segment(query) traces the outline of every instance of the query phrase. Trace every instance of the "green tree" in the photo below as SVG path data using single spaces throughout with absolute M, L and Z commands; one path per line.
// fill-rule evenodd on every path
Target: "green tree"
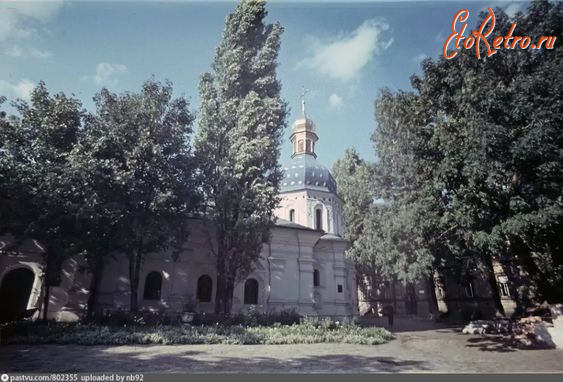
M 81 146 L 75 157 L 73 173 L 83 180 L 83 185 L 89 192 L 83 202 L 81 213 L 83 223 L 90 233 L 87 239 L 90 263 L 93 267 L 95 279 L 99 276 L 103 255 L 110 253 L 124 253 L 129 261 L 130 294 L 130 309 L 134 314 L 138 309 L 138 294 L 140 271 L 145 254 L 171 249 L 173 255 L 179 252 L 188 235 L 187 220 L 198 208 L 199 197 L 195 163 L 190 144 L 193 119 L 187 100 L 183 98 L 172 99 L 172 85 L 149 80 L 143 86 L 141 92 L 116 95 L 104 89 L 95 96 L 97 111 L 86 118 Z
M 468 52 L 462 52 L 458 60 L 440 60 L 435 63 L 428 63 L 424 69 L 424 79 L 418 84 L 422 97 L 433 103 L 434 110 L 444 115 L 436 130 L 438 149 L 445 153 L 441 171 L 448 196 L 447 225 L 460 228 L 459 237 L 463 238 L 464 246 L 481 258 L 488 266 L 492 287 L 496 292 L 496 282 L 491 271 L 491 260 L 506 260 L 515 262 L 526 271 L 528 280 L 513 291 L 516 298 L 525 306 L 537 299 L 560 300 L 563 296 L 563 260 L 561 243 L 562 201 L 562 113 L 561 98 L 563 82 L 552 75 L 563 66 L 563 49 L 559 44 L 552 50 L 501 50 L 484 61 L 475 60 Z M 530 35 L 533 41 L 544 35 L 554 35 L 562 39 L 563 4 L 544 1 L 534 1 L 526 12 L 517 14 L 512 20 L 498 8 L 495 12 L 498 21 L 495 31 L 502 35 L 506 35 L 512 22 L 516 22 L 522 34 Z M 437 75 L 443 78 L 441 85 L 436 81 Z
M 17 243 L 27 239 L 33 239 L 38 242 L 45 259 L 43 289 L 43 319 L 47 320 L 50 292 L 50 288 L 59 284 L 62 263 L 69 257 L 79 252 L 76 241 L 76 218 L 75 213 L 78 207 L 72 200 L 72 185 L 66 176 L 70 165 L 69 155 L 76 144 L 81 124 L 82 113 L 80 102 L 61 93 L 51 96 L 42 81 L 32 92 L 30 103 L 20 100 L 14 103 L 18 115 L 6 119 L 3 115 L 0 121 L 0 218 L 0 229 L 15 236 Z
M 345 224 L 345 228 L 344 237 L 353 243 L 362 235 L 368 212 L 373 204 L 376 197 L 376 192 L 373 186 L 375 179 L 375 169 L 373 165 L 361 159 L 357 151 L 353 148 L 348 148 L 345 153 L 344 158 L 337 160 L 333 167 L 333 172 L 338 188 L 339 196 L 344 200 L 343 217 Z
M 392 191 L 394 198 L 414 212 L 419 207 L 425 213 L 421 216 L 423 244 L 435 256 L 434 265 L 452 267 L 459 271 L 480 269 L 487 272 L 498 312 L 503 313 L 493 267 L 495 261 L 513 262 L 527 273 L 527 280 L 512 292 L 524 306 L 536 299 L 560 300 L 563 295 L 563 261 L 561 241 L 562 231 L 562 110 L 561 105 L 562 81 L 552 75 L 562 67 L 562 47 L 557 45 L 553 50 L 530 51 L 502 49 L 487 59 L 477 59 L 474 50 L 461 50 L 454 59 L 425 60 L 421 77 L 412 77 L 414 92 L 394 94 L 383 92 L 376 104 L 379 131 L 374 136 L 383 170 L 390 176 L 384 189 Z M 531 4 L 527 12 L 519 13 L 512 20 L 500 9 L 495 10 L 496 21 L 495 34 L 506 35 L 512 22 L 516 22 L 522 34 L 530 35 L 535 41 L 542 35 L 554 35 L 561 38 L 562 4 L 537 1 Z
M 273 210 L 279 202 L 277 196 L 282 173 L 278 163 L 281 138 L 286 122 L 286 104 L 280 97 L 280 83 L 275 76 L 282 28 L 279 24 L 264 24 L 267 13 L 264 1 L 242 1 L 226 19 L 226 27 L 212 66 L 213 72 L 203 74 L 200 85 L 201 112 L 196 142 L 197 156 L 203 178 L 203 188 L 205 196 L 205 216 L 212 224 L 207 224 L 210 242 L 215 242 L 213 252 L 216 258 L 217 282 L 215 312 L 220 313 L 230 313 L 233 293 L 236 282 L 246 276 L 259 258 L 262 245 L 268 240 L 273 221 Z
M 338 188 L 338 193 L 344 202 L 342 215 L 345 226 L 344 237 L 352 243 L 346 254 L 356 264 L 358 286 L 369 302 L 377 297 L 370 294 L 375 290 L 373 286 L 378 285 L 381 281 L 374 263 L 375 258 L 378 254 L 372 251 L 364 251 L 361 245 L 362 239 L 367 233 L 366 224 L 369 228 L 371 212 L 377 193 L 374 187 L 376 173 L 374 165 L 363 160 L 354 148 L 348 148 L 345 153 L 344 158 L 337 160 L 333 167 L 333 172 Z

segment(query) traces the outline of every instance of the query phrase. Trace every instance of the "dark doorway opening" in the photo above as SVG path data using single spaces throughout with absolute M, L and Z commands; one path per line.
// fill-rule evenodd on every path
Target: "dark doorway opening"
M 16 320 L 21 318 L 26 311 L 31 294 L 35 275 L 32 271 L 26 268 L 18 268 L 7 273 L 3 279 L 0 288 L 0 322 L 7 322 Z

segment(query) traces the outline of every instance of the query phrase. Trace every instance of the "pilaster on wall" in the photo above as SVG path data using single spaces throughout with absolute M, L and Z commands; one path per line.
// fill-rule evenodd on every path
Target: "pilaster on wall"
M 346 302 L 346 296 L 348 292 L 347 287 L 348 286 L 347 279 L 346 266 L 344 262 L 336 260 L 333 265 L 333 270 L 335 282 L 335 285 L 342 285 L 342 292 L 335 292 L 335 303 L 341 303 Z
M 310 258 L 302 258 L 298 259 L 299 269 L 299 275 L 300 279 L 299 282 L 300 286 L 299 291 L 299 299 L 298 301 L 300 305 L 303 304 L 308 305 L 309 303 L 312 307 L 313 301 L 313 261 L 312 257 Z
M 288 302 L 286 297 L 283 293 L 284 290 L 283 285 L 284 275 L 286 272 L 286 259 L 277 257 L 268 257 L 269 265 L 270 280 L 269 285 L 269 295 L 267 299 L 267 304 L 273 306 L 279 304 L 283 304 Z

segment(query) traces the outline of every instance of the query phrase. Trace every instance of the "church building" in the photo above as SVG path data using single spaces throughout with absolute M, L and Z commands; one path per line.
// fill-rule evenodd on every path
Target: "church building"
M 336 183 L 329 170 L 317 160 L 315 149 L 318 139 L 315 125 L 305 112 L 305 102 L 302 98 L 301 115 L 293 124 L 290 139 L 293 149 L 292 157 L 283 167 L 285 176 L 281 184 L 281 202 L 275 213 L 277 220 L 269 242 L 262 247 L 261 259 L 256 265 L 255 270 L 237 285 L 234 292 L 233 312 L 244 312 L 252 307 L 261 312 L 294 309 L 302 315 L 338 318 L 357 316 L 358 312 L 356 274 L 354 264 L 343 255 L 350 244 L 343 239 L 342 202 L 337 193 Z M 200 312 L 213 312 L 216 286 L 215 258 L 209 246 L 203 220 L 193 219 L 185 223 L 190 225 L 190 234 L 187 239 L 184 252 L 175 260 L 169 253 L 157 253 L 146 256 L 142 268 L 138 294 L 140 309 L 176 315 L 193 308 Z M 44 267 L 40 243 L 30 241 L 22 245 L 17 252 L 1 253 L 10 241 L 10 237 L 2 237 L 0 243 L 0 320 L 16 319 L 26 312 L 36 311 L 37 317 L 42 310 L 43 276 Z M 65 321 L 76 320 L 85 314 L 90 278 L 80 257 L 64 261 L 60 286 L 52 287 L 48 312 L 50 318 Z M 98 295 L 98 307 L 104 311 L 128 310 L 130 294 L 127 257 L 119 255 L 107 258 Z

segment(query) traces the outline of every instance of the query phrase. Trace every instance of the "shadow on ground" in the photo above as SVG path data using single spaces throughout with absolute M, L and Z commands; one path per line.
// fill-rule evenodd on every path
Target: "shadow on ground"
M 76 372 L 98 370 L 103 370 L 109 372 L 140 372 L 144 371 L 157 372 L 243 372 L 247 373 L 280 372 L 284 373 L 347 372 L 389 372 L 389 373 L 430 370 L 429 365 L 422 361 L 399 359 L 387 356 L 366 356 L 339 354 L 297 357 L 286 359 L 279 359 L 268 357 L 218 357 L 210 351 L 189 351 L 170 354 L 160 354 L 150 352 L 150 346 L 144 347 L 143 351 L 125 352 L 114 352 L 104 347 L 96 346 L 88 347 L 83 349 L 88 362 L 84 363 L 79 360 L 71 360 L 63 365 L 59 362 L 55 365 L 45 358 L 42 363 L 38 363 L 34 358 L 35 349 L 11 349 L 9 345 L 3 349 L 9 352 L 8 363 L 0 366 L 4 372 Z M 50 350 L 56 357 L 57 351 L 52 348 Z
M 508 337 L 493 335 L 484 335 L 482 336 L 469 338 L 466 347 L 471 347 L 476 348 L 482 351 L 507 353 L 514 352 L 518 350 L 525 350 L 530 351 L 551 349 L 547 346 L 542 347 L 540 346 L 526 346 Z

